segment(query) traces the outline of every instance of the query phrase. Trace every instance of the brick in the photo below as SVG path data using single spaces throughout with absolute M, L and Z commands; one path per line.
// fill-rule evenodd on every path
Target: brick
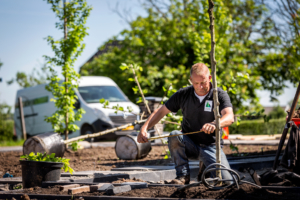
M 131 189 L 130 185 L 123 185 L 125 186 L 114 187 L 113 189 L 107 190 L 107 192 L 105 193 L 112 195 L 118 194 L 121 193 L 130 191 Z
M 80 187 L 80 185 L 78 184 L 72 184 L 68 185 L 60 186 L 59 190 L 62 191 L 68 191 L 68 189 Z
M 109 183 L 105 183 L 105 184 L 101 186 L 101 187 L 96 190 L 99 192 L 106 192 L 106 191 L 114 188 L 114 186 L 113 185 Z
M 148 187 L 148 183 L 144 182 L 125 182 L 121 184 L 121 186 L 126 185 L 130 185 L 131 187 L 131 189 L 136 189 L 147 188 Z
M 90 192 L 90 186 L 81 186 L 83 187 L 73 188 L 72 188 L 68 190 L 68 194 L 71 195 L 80 193 L 85 192 Z

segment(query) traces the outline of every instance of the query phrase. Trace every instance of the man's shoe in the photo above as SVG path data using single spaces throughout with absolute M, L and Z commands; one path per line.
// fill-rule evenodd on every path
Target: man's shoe
M 177 177 L 171 181 L 171 184 L 178 184 L 182 185 L 189 184 L 190 180 L 190 175 L 185 176 Z

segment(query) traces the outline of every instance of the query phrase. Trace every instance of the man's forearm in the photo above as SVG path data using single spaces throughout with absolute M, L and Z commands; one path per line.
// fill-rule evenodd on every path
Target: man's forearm
M 157 109 L 150 115 L 148 119 L 143 126 L 142 129 L 147 131 L 147 130 L 151 128 L 161 120 L 166 114 L 170 112 L 170 111 L 165 108 L 165 106 L 164 106 L 159 109 Z
M 220 124 L 221 128 L 230 126 L 234 121 L 234 118 L 232 114 L 226 114 L 220 118 Z
M 155 110 L 148 118 L 147 120 L 142 127 L 142 129 L 146 130 L 146 132 L 149 128 L 148 129 L 149 126 L 149 122 L 150 124 L 150 125 L 154 123 L 152 122 L 151 121 L 153 116 L 156 114 L 157 110 Z

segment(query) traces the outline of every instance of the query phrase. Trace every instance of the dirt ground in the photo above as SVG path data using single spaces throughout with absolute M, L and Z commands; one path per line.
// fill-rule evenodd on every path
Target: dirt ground
M 300 198 L 300 193 L 282 192 L 276 192 L 264 189 L 260 189 L 244 183 L 239 189 L 233 187 L 215 191 L 216 190 L 210 190 L 203 185 L 189 188 L 180 191 L 174 186 L 169 187 L 165 185 L 132 190 L 128 192 L 118 194 L 114 196 L 132 197 L 173 198 L 188 198 L 221 199 L 240 199 L 249 200 L 258 199 L 267 200 L 271 199 L 273 200 L 282 199 L 291 200 Z M 76 171 L 99 170 L 109 170 L 116 167 L 120 167 L 142 165 L 165 165 L 172 162 L 171 159 L 164 159 L 166 146 L 152 146 L 152 150 L 147 157 L 139 160 L 121 160 L 115 155 L 115 151 L 113 147 L 97 147 L 79 150 L 78 152 L 66 152 L 65 157 L 70 159 L 70 166 Z M 0 174 L 2 173 L 8 172 L 15 177 L 21 176 L 21 167 L 19 163 L 19 158 L 22 153 L 20 152 L 7 152 L 3 153 L 0 153 Z M 29 200 L 30 199 L 26 194 L 40 194 L 68 195 L 68 193 L 59 190 L 59 186 L 57 184 L 56 186 L 45 188 L 38 187 L 21 190 L 10 190 L 9 193 L 14 194 L 23 194 L 22 200 L 23 199 Z M 244 145 L 237 145 L 240 154 L 249 155 L 276 154 L 277 146 Z M 108 195 L 103 192 L 87 192 L 79 194 L 75 194 L 72 199 L 84 199 L 84 196 L 97 196 Z M 224 145 L 223 150 L 228 158 L 237 156 L 230 148 L 229 145 Z M 122 180 L 116 181 L 113 183 L 119 183 L 131 181 L 143 181 L 141 180 L 127 180 Z
M 167 146 L 152 146 L 152 149 L 148 156 L 142 159 L 138 160 L 121 160 L 116 156 L 114 147 L 97 147 L 86 149 L 82 149 L 75 152 L 66 152 L 64 157 L 70 159 L 70 166 L 76 171 L 91 171 L 89 170 L 100 171 L 111 170 L 112 168 L 133 166 L 142 165 L 146 166 L 149 165 L 165 165 L 173 162 L 171 159 L 165 159 L 166 152 Z M 20 157 L 22 154 L 22 152 L 0 152 L 0 178 L 7 172 L 16 177 L 22 177 L 21 166 L 19 163 Z M 237 145 L 240 154 L 248 155 L 276 154 L 277 146 L 244 145 Z M 227 157 L 232 157 L 236 155 L 236 152 L 234 152 L 230 149 L 229 145 L 224 145 L 223 150 Z
M 233 186 L 232 187 L 219 190 L 209 190 L 203 185 L 198 186 L 189 188 L 179 191 L 177 187 L 159 186 L 151 187 L 140 189 L 135 189 L 128 192 L 120 193 L 114 196 L 140 197 L 148 197 L 157 198 L 157 197 L 164 198 L 178 198 L 217 199 L 233 199 L 254 200 L 252 199 L 267 200 L 271 199 L 274 200 L 285 200 L 300 199 L 300 193 L 290 192 L 276 192 L 264 189 L 260 189 L 254 186 L 246 184 L 242 184 L 239 189 Z M 34 194 L 45 195 L 49 194 L 62 195 L 68 195 L 67 191 L 60 191 L 59 188 L 60 186 L 56 185 L 56 186 L 45 188 L 36 187 L 23 190 L 19 191 L 15 190 L 9 192 L 15 194 L 23 194 L 23 199 L 31 199 L 25 194 Z M 73 195 L 73 199 L 84 199 L 85 196 L 97 196 L 108 195 L 103 192 L 86 192 L 82 193 Z

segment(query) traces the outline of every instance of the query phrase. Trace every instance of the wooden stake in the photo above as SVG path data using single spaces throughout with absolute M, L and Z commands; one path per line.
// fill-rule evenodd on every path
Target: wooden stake
M 21 125 L 23 137 L 24 140 L 27 140 L 26 129 L 24 118 L 23 110 L 22 97 L 19 97 L 19 112 Z
M 132 69 L 135 81 L 138 86 L 140 92 L 142 96 L 143 101 L 149 113 L 149 115 L 151 115 L 151 111 L 145 98 L 142 90 L 140 86 L 139 82 L 135 73 L 135 71 L 132 65 L 132 63 L 130 66 Z M 159 136 L 161 136 L 160 132 L 156 125 L 155 124 L 154 128 L 156 132 L 157 132 Z M 161 139 L 162 144 L 164 144 L 163 140 Z M 163 148 L 166 152 L 166 149 L 164 147 Z
M 216 122 L 216 128 L 215 132 L 216 136 L 216 162 L 220 164 L 221 164 L 221 159 L 220 132 L 220 119 L 219 108 L 218 93 L 217 88 L 216 73 L 216 69 L 215 50 L 215 42 L 214 23 L 214 19 L 213 12 L 214 4 L 212 0 L 208 0 L 209 6 L 208 12 L 209 14 L 210 22 L 211 42 L 211 50 L 210 54 L 211 64 L 212 74 L 213 86 L 213 90 L 214 110 L 214 114 Z M 221 172 L 221 170 L 217 170 L 216 173 L 216 177 L 222 179 Z

